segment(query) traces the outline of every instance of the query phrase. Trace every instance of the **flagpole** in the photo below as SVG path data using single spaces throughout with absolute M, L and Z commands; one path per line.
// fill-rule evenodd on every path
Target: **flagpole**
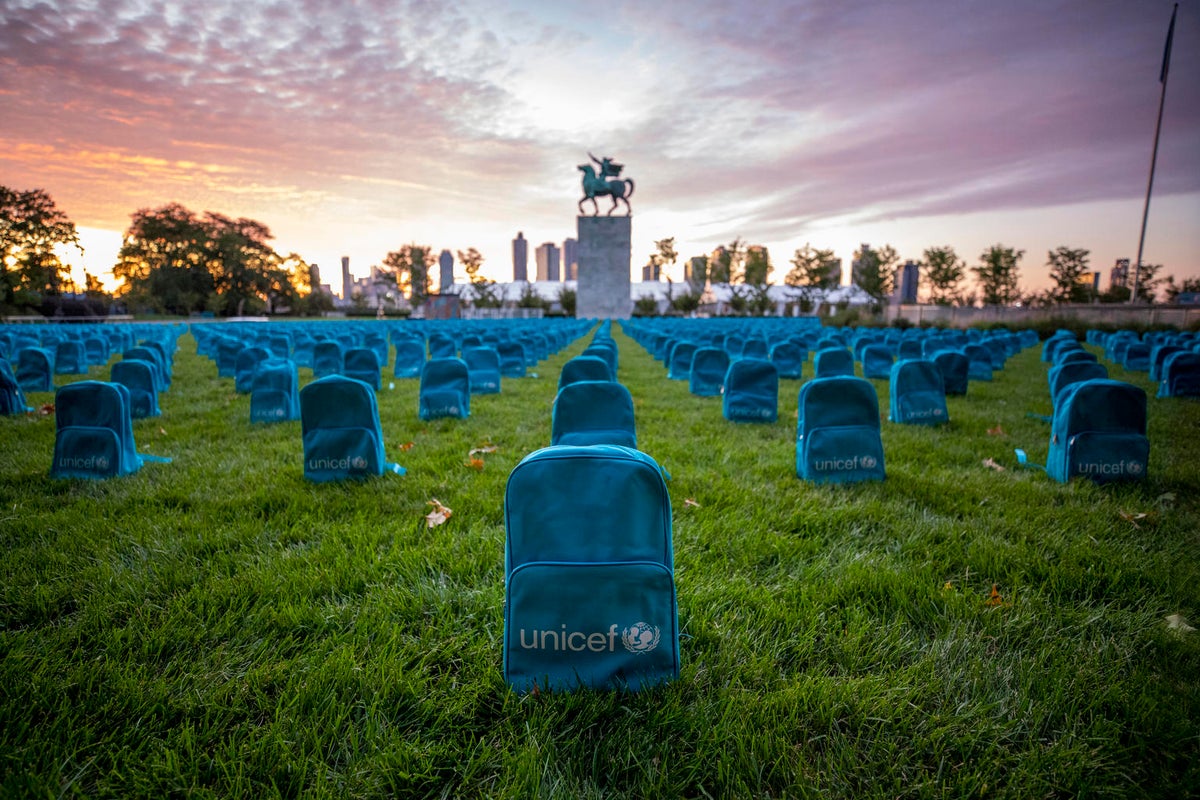
M 1151 162 L 1136 262 L 1129 304 L 1137 303 L 1144 245 L 1152 189 L 1162 122 L 1175 21 L 1179 4 L 1175 3 L 1168 31 L 1160 76 L 1161 90 Z

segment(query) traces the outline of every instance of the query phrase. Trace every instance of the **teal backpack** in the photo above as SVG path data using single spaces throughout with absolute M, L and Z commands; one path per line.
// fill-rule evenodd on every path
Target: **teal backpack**
M 363 381 L 332 374 L 308 384 L 300 392 L 300 405 L 304 459 L 304 477 L 315 482 L 326 482 L 382 475 L 386 470 L 404 475 L 405 469 L 386 460 L 375 391 Z
M 933 361 L 924 359 L 902 360 L 891 367 L 889 393 L 889 421 L 904 424 L 938 425 L 949 421 L 944 382 L 941 372 Z
M 16 379 L 22 390 L 26 392 L 55 392 L 54 379 L 54 357 L 52 352 L 47 349 L 36 347 L 28 347 L 17 351 L 14 369 Z
M 1091 379 L 1071 384 L 1065 388 L 1057 399 L 1052 423 L 1050 445 L 1045 469 L 1052 479 L 1065 483 L 1075 477 L 1087 477 L 1098 483 L 1141 480 L 1146 476 L 1149 454 L 1149 442 L 1147 436 L 1147 398 L 1144 390 L 1132 384 L 1106 379 Z M 1016 450 L 1018 461 L 1022 464 L 1028 463 L 1024 451 Z
M 466 418 L 470 416 L 470 384 L 469 371 L 466 363 L 459 358 L 442 358 L 434 357 L 425 362 L 422 370 L 419 390 L 418 407 L 419 418 L 426 421 L 441 418 Z
M 559 391 L 553 404 L 551 445 L 579 445 L 610 444 L 636 448 L 637 441 L 633 400 L 627 387 L 613 381 L 585 381 L 568 384 Z
M 0 416 L 23 414 L 34 409 L 27 405 L 22 389 L 7 360 L 0 359 Z
M 723 413 L 725 419 L 735 422 L 775 423 L 778 415 L 779 376 L 775 364 L 764 359 L 744 358 L 731 363 L 724 380 Z
M 376 391 L 380 390 L 382 386 L 381 370 L 382 364 L 375 349 L 366 346 L 351 348 L 344 352 L 341 375 L 362 381 Z
M 56 436 L 50 477 L 98 479 L 133 474 L 146 462 L 170 462 L 167 458 L 138 454 L 134 440 L 129 390 L 121 384 L 88 380 L 69 384 L 58 389 L 55 395 Z
M 885 479 L 884 453 L 881 436 L 878 396 L 873 384 L 862 378 L 845 376 L 814 379 L 804 385 L 799 392 L 796 454 L 797 477 L 815 483 L 847 483 Z
M 1157 397 L 1200 397 L 1200 352 L 1180 351 L 1168 354 L 1161 369 Z
M 701 347 L 694 352 L 691 364 L 689 378 L 689 391 L 696 396 L 718 396 L 722 394 L 725 376 L 729 369 L 730 357 L 723 348 Z
M 272 357 L 259 362 L 251 380 L 250 397 L 250 422 L 255 423 L 270 423 L 300 419 L 299 383 L 298 370 L 295 362 L 288 358 Z
M 659 466 L 650 456 L 629 448 L 606 445 L 552 446 L 527 455 L 510 473 L 505 494 L 505 596 L 503 650 L 504 681 L 517 692 L 581 689 L 637 689 L 677 679 L 680 664 L 678 617 L 673 571 L 671 504 Z
M 113 363 L 110 372 L 110 381 L 125 386 L 129 393 L 131 414 L 134 419 L 159 416 L 161 412 L 158 399 L 157 365 L 138 359 L 127 359 Z
M 493 348 L 484 346 L 468 347 L 464 346 L 461 357 L 463 361 L 467 364 L 470 390 L 473 395 L 500 393 L 502 388 L 501 382 L 500 359 L 498 352 Z
M 240 394 L 250 393 L 252 386 L 252 380 L 257 366 L 263 361 L 272 357 L 271 351 L 265 347 L 257 346 L 250 346 L 242 349 L 238 354 L 235 360 L 235 391 Z

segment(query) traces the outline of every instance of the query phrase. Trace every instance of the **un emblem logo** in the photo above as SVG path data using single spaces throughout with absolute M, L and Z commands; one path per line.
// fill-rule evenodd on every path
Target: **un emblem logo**
M 353 468 L 358 469 L 365 469 L 367 466 L 367 460 L 361 456 L 357 456 L 352 459 L 352 464 Z
M 107 458 L 103 456 L 98 456 L 95 461 L 95 465 L 98 470 L 107 470 L 109 467 L 109 462 Z
M 864 468 L 869 469 L 873 468 L 877 465 L 877 461 L 872 455 L 865 455 L 860 458 L 860 465 Z
M 1126 467 L 1127 472 L 1132 475 L 1138 475 L 1142 474 L 1144 468 L 1141 462 L 1133 460 L 1127 462 Z
M 656 648 L 660 640 L 660 632 L 658 627 L 652 626 L 645 622 L 638 622 L 622 631 L 622 642 L 626 649 L 633 653 L 648 653 Z

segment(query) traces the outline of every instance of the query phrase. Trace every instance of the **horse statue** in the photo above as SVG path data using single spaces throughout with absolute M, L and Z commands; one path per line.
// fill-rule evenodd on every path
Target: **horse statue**
M 625 165 L 613 162 L 609 156 L 599 160 L 589 152 L 589 156 L 600 169 L 599 173 L 589 164 L 578 165 L 578 169 L 583 172 L 582 185 L 584 195 L 578 203 L 579 212 L 583 214 L 583 203 L 588 200 L 593 201 L 593 216 L 598 215 L 598 204 L 596 198 L 600 196 L 611 196 L 613 203 L 607 215 L 611 216 L 620 202 L 624 202 L 628 215 L 632 213 L 628 199 L 633 193 L 635 186 L 632 179 L 618 177 Z

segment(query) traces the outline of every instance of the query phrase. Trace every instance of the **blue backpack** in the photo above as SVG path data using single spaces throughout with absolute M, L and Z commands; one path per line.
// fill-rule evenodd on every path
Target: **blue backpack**
M 272 357 L 259 362 L 251 381 L 250 398 L 250 422 L 255 423 L 272 423 L 299 419 L 301 415 L 299 395 L 299 381 L 297 365 L 289 358 Z
M 370 347 L 357 347 L 346 350 L 343 357 L 342 375 L 362 381 L 377 392 L 381 387 L 381 362 L 376 351 Z
M 885 479 L 884 453 L 881 436 L 878 398 L 874 385 L 865 379 L 847 376 L 813 379 L 802 387 L 799 394 L 796 454 L 797 477 L 815 483 L 846 483 Z
M 806 351 L 800 346 L 791 342 L 782 342 L 775 345 L 770 349 L 769 360 L 776 365 L 781 379 L 803 379 L 803 366 L 807 356 Z
M 942 373 L 945 393 L 947 396 L 954 395 L 959 396 L 967 394 L 969 382 L 969 362 L 967 358 L 962 352 L 955 350 L 941 350 L 933 356 L 933 361 Z
M 462 353 L 462 360 L 467 364 L 470 388 L 472 395 L 501 393 L 502 388 L 499 355 L 495 349 L 483 346 L 469 347 L 464 346 Z
M 325 482 L 382 475 L 385 470 L 404 475 L 404 468 L 386 461 L 383 438 L 374 390 L 362 381 L 338 375 L 332 375 L 314 381 L 300 390 L 300 412 L 302 429 L 305 478 L 315 482 Z
M 395 378 L 414 378 L 419 377 L 426 358 L 426 347 L 422 340 L 407 339 L 395 342 L 396 355 L 393 374 Z
M 651 457 L 633 449 L 607 445 L 552 446 L 527 455 L 510 473 L 505 494 L 505 588 L 503 668 L 505 682 L 517 692 L 586 688 L 636 690 L 676 679 L 679 672 L 679 630 L 673 566 L 671 503 L 659 467 Z
M 526 376 L 527 364 L 528 357 L 524 346 L 517 342 L 501 342 L 496 347 L 500 360 L 500 370 L 503 377 L 516 378 L 522 378 Z
M 895 423 L 934 425 L 941 424 L 949 421 L 944 384 L 941 372 L 933 361 L 922 359 L 901 361 L 891 368 L 889 390 L 889 419 Z
M 158 399 L 158 387 L 156 383 L 156 375 L 157 365 L 138 359 L 127 359 L 113 363 L 110 373 L 110 380 L 127 388 L 129 393 L 131 413 L 132 418 L 137 419 L 157 416 L 161 415 Z
M 968 359 L 968 376 L 970 380 L 983 381 L 993 381 L 993 368 L 991 354 L 987 348 L 977 344 L 964 346 L 963 351 Z
M 235 360 L 235 391 L 240 394 L 248 394 L 251 390 L 253 377 L 258 364 L 267 359 L 272 357 L 271 351 L 264 347 L 252 346 L 241 349 Z
M 323 341 L 318 343 L 313 347 L 312 369 L 314 378 L 320 378 L 332 375 L 340 375 L 343 369 L 343 350 L 341 344 L 336 341 Z
M 761 359 L 743 358 L 730 364 L 724 381 L 723 412 L 725 419 L 735 422 L 773 423 L 777 420 L 779 383 L 778 370 L 772 362 Z
M 1077 476 L 1087 477 L 1098 483 L 1141 480 L 1146 476 L 1149 453 L 1149 442 L 1146 435 L 1147 399 L 1144 390 L 1132 384 L 1106 379 L 1093 379 L 1070 384 L 1058 399 L 1052 423 L 1046 471 L 1053 479 L 1064 483 Z M 1017 450 L 1017 458 L 1023 465 L 1027 461 L 1025 452 Z
M 827 347 L 817 351 L 814 357 L 814 376 L 818 378 L 842 376 L 854 376 L 854 357 L 852 352 L 842 347 Z
M 668 379 L 675 380 L 689 380 L 693 357 L 698 348 L 696 344 L 689 342 L 677 342 L 670 350 L 667 361 L 668 373 Z
M 1067 362 L 1051 368 L 1048 374 L 1049 390 L 1052 403 L 1056 408 L 1061 394 L 1072 384 L 1086 380 L 1105 379 L 1109 377 L 1107 368 L 1097 362 Z
M 551 445 L 580 445 L 611 444 L 637 449 L 637 440 L 633 401 L 627 387 L 613 381 L 572 382 L 561 389 L 554 400 Z
M 73 340 L 59 341 L 55 348 L 55 374 L 86 374 L 88 367 L 86 352 L 81 341 Z
M 1157 397 L 1200 397 L 1200 353 L 1185 351 L 1170 353 L 1166 358 L 1162 367 Z
M 614 377 L 608 364 L 604 359 L 594 356 L 577 356 L 565 362 L 562 368 L 558 385 L 559 389 L 570 383 L 578 381 L 612 381 Z
M 729 369 L 730 359 L 728 354 L 723 348 L 705 347 L 696 350 L 692 360 L 689 378 L 689 389 L 692 394 L 699 396 L 717 396 L 722 393 L 725 376 Z
M 22 390 L 26 392 L 51 392 L 55 390 L 53 379 L 54 373 L 54 357 L 50 351 L 42 348 L 27 347 L 17 352 L 14 370 L 16 379 Z
M 27 406 L 23 391 L 7 360 L 0 359 L 0 415 L 14 415 L 21 414 L 34 410 Z
M 119 384 L 88 380 L 69 384 L 58 389 L 55 395 L 56 436 L 50 476 L 57 478 L 77 478 L 98 479 L 136 473 L 146 461 L 169 462 L 167 458 L 138 454 L 134 440 L 129 390 Z
M 878 344 L 870 344 L 863 349 L 861 358 L 863 377 L 870 379 L 889 379 L 892 374 L 894 360 L 889 346 Z
M 419 416 L 423 421 L 446 417 L 455 418 L 467 418 L 470 414 L 470 401 L 471 391 L 468 367 L 465 362 L 457 358 L 430 358 L 423 366 L 419 391 Z

